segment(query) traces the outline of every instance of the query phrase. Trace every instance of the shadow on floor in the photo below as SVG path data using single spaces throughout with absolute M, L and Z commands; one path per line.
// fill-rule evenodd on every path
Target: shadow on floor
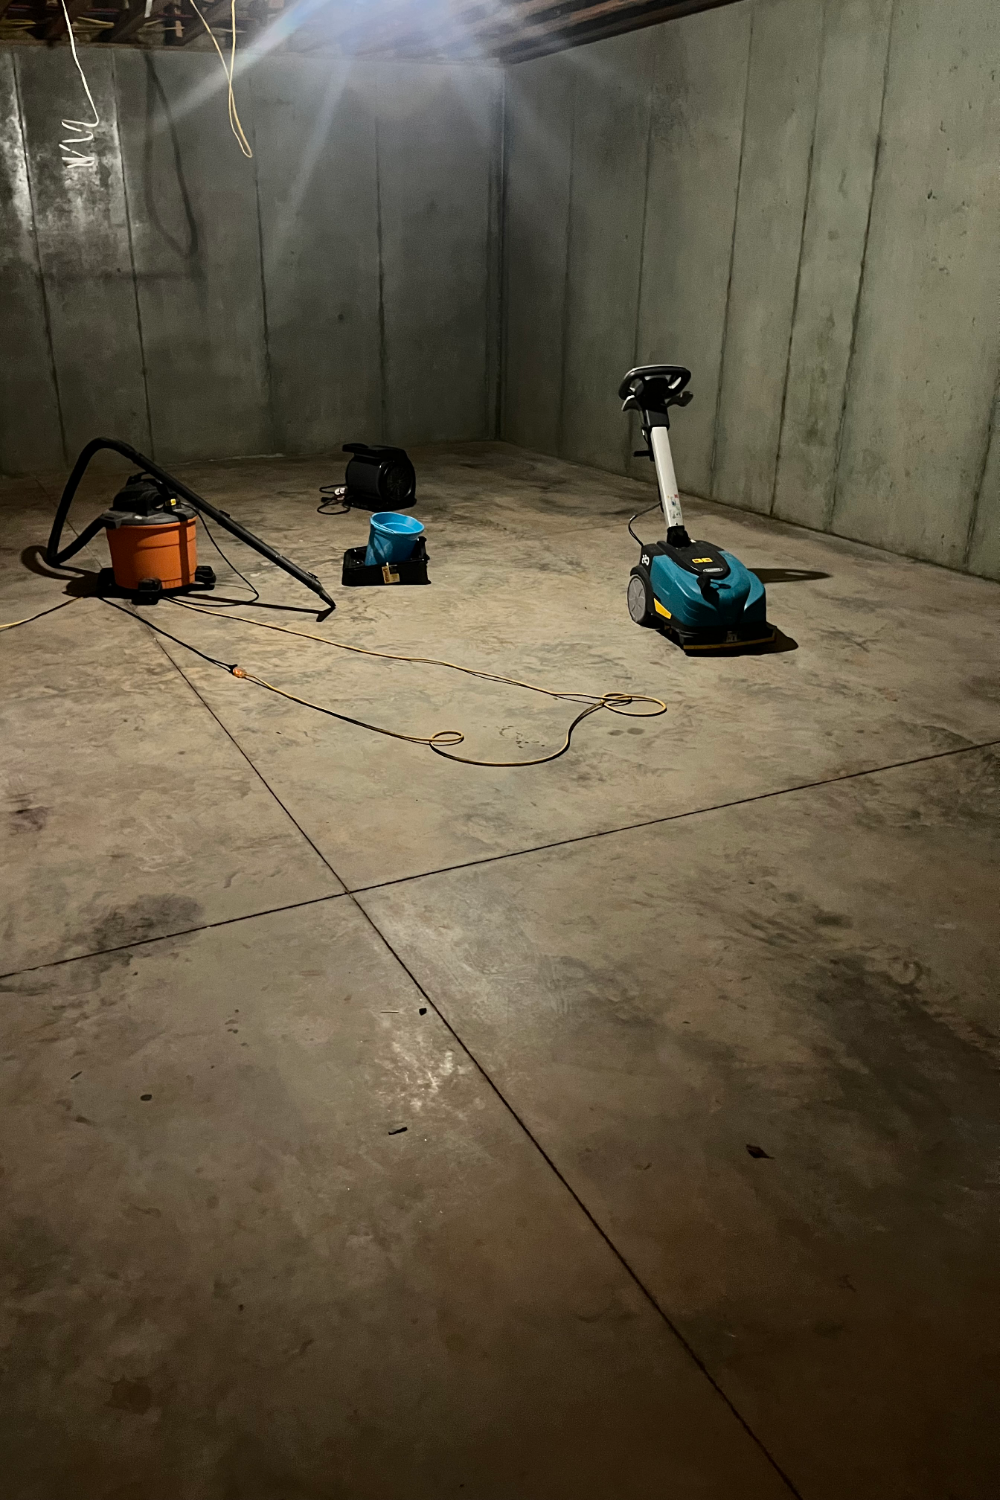
M 715 661 L 725 658 L 729 659 L 757 655 L 768 655 L 798 650 L 798 641 L 776 628 L 774 640 L 767 642 L 748 644 L 736 647 L 732 646 L 720 646 L 716 649 L 702 649 L 686 653 L 689 660 L 705 659 Z
M 798 650 L 798 641 L 784 633 L 780 628 L 776 628 L 774 640 L 769 644 L 757 647 L 748 648 L 748 654 L 774 654 Z
M 761 568 L 751 570 L 761 583 L 766 585 L 771 584 L 821 580 L 833 576 L 825 572 L 804 569 L 786 568 Z
M 72 567 L 52 568 L 45 560 L 45 547 L 40 544 L 33 544 L 21 550 L 20 559 L 23 566 L 36 575 L 56 581 L 64 581 L 66 585 L 65 594 L 72 596 L 93 596 L 99 593 L 99 572 Z

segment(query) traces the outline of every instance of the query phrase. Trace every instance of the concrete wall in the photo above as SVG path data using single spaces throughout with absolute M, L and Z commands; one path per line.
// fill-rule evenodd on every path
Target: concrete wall
M 520 66 L 508 72 L 505 123 L 506 245 L 502 434 L 513 442 L 647 478 L 650 466 L 630 457 L 638 435 L 617 412 L 615 387 L 629 364 L 661 358 L 690 365 L 696 398 L 673 425 L 679 480 L 691 492 L 988 576 L 1000 577 L 1000 437 L 997 433 L 1000 362 L 1000 6 L 986 0 L 742 0 L 735 5 Z
M 96 433 L 122 437 L 164 462 L 251 453 L 328 451 L 351 439 L 411 442 L 491 436 L 496 429 L 499 332 L 499 156 L 502 77 L 496 68 L 349 64 L 278 54 L 258 62 L 237 84 L 240 112 L 255 155 L 246 161 L 230 133 L 215 55 L 92 48 L 81 53 L 101 119 L 97 169 L 67 174 L 59 153 L 60 120 L 86 111 L 68 49 L 0 48 L 0 472 L 15 473 L 62 466 Z

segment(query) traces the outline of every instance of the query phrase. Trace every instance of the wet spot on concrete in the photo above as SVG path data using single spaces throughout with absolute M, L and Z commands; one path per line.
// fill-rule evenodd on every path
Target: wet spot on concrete
M 50 811 L 46 806 L 30 806 L 15 810 L 8 815 L 10 831 L 15 834 L 37 832 L 41 831 L 46 825 Z
M 141 897 L 128 905 L 112 910 L 95 923 L 89 934 L 83 935 L 80 939 L 92 953 L 125 946 L 131 942 L 172 933 L 188 931 L 203 924 L 203 910 L 201 904 L 191 897 L 165 894 Z
M 0 1227 L 0 1262 L 3 1266 L 12 1297 L 31 1297 L 57 1282 L 66 1278 L 69 1270 L 71 1255 L 69 1246 L 55 1235 L 45 1221 L 33 1217 L 21 1217 Z
M 145 1381 L 122 1378 L 114 1382 L 108 1402 L 108 1407 L 138 1415 L 144 1415 L 153 1404 L 153 1394 Z
M 1000 678 L 981 676 L 974 676 L 966 679 L 965 690 L 972 696 L 992 702 L 1000 702 Z

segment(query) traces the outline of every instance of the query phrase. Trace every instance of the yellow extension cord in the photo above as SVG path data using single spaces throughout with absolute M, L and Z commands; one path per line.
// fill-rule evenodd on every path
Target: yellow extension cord
M 427 747 L 446 758 L 465 764 L 496 768 L 507 768 L 545 764 L 564 754 L 569 747 L 573 730 L 583 719 L 602 709 L 627 717 L 639 718 L 658 717 L 667 712 L 666 702 L 650 695 L 611 693 L 596 695 L 557 691 L 515 678 L 487 672 L 442 659 L 379 651 L 347 644 L 314 633 L 297 630 L 271 622 L 251 620 L 203 605 L 174 599 L 175 604 L 194 613 L 206 613 L 221 618 L 306 639 L 349 652 L 388 660 L 443 667 L 486 681 L 523 688 L 556 699 L 584 705 L 584 710 L 571 725 L 561 746 L 548 754 L 527 760 L 509 761 L 476 760 L 451 753 L 452 749 L 464 741 L 465 735 L 459 730 L 441 730 L 428 737 L 409 735 L 357 720 L 349 720 L 380 734 Z M 326 713 L 333 712 L 321 705 L 288 692 L 239 667 L 234 667 L 233 675 L 251 681 L 296 703 Z M 651 712 L 629 712 L 630 704 L 653 704 Z
M 36 614 L 22 619 L 4 623 L 0 623 L 0 632 L 33 621 L 65 607 L 70 604 L 77 603 L 82 598 L 88 596 L 74 596 L 44 610 L 40 611 Z
M 639 718 L 659 717 L 667 711 L 666 702 L 650 695 L 613 693 L 594 695 L 552 690 L 533 683 L 465 666 L 443 659 L 379 651 L 332 640 L 326 637 L 269 622 L 248 619 L 224 611 L 174 598 L 171 602 L 196 614 L 210 614 L 222 619 L 290 635 L 356 654 L 407 663 L 438 666 L 490 682 L 522 688 L 555 699 L 584 705 L 582 711 L 571 724 L 560 747 L 546 755 L 519 761 L 476 760 L 451 753 L 466 737 L 459 730 L 440 730 L 429 736 L 410 735 L 354 718 L 292 693 L 236 665 L 228 669 L 236 678 L 249 681 L 300 705 L 398 740 L 428 747 L 437 754 L 460 763 L 490 768 L 513 768 L 545 764 L 558 758 L 569 749 L 574 728 L 592 714 L 603 709 L 626 717 Z M 76 596 L 31 616 L 0 624 L 1 632 L 35 620 L 90 596 Z M 631 704 L 649 704 L 653 706 L 650 712 L 629 712 Z

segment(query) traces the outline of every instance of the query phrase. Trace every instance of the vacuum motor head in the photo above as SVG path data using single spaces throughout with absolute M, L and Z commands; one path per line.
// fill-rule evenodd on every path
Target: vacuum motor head
M 196 513 L 193 508 L 175 499 L 164 486 L 149 476 L 141 473 L 130 475 L 123 489 L 114 497 L 107 521 L 108 526 L 155 524 L 161 525 L 167 522 L 193 519 Z

